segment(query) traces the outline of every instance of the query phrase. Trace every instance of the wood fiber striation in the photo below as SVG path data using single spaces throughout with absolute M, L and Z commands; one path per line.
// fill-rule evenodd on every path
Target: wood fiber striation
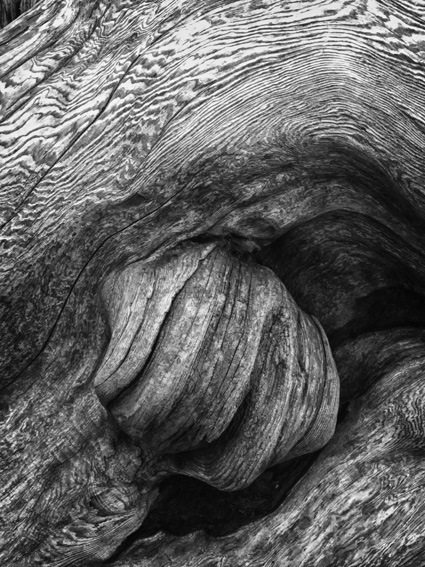
M 317 567 L 421 565 L 425 561 L 423 485 L 423 331 L 425 319 L 424 281 L 425 7 L 420 0 L 254 0 L 48 0 L 29 2 L 6 1 L 0 7 L 0 500 L 0 557 L 2 565 L 67 567 L 109 564 L 122 566 L 291 565 Z M 175 473 L 191 475 L 224 490 L 242 489 L 273 463 L 323 447 L 335 428 L 338 381 L 333 359 L 337 367 L 345 409 L 334 436 L 292 490 L 266 515 L 219 539 L 200 531 L 180 538 L 160 530 L 149 537 L 139 531 L 166 477 Z
M 112 332 L 111 342 L 95 378 L 95 390 L 124 432 L 150 456 L 153 476 L 156 470 L 183 473 L 207 482 L 222 490 L 245 489 L 267 466 L 322 448 L 334 433 L 339 397 L 339 381 L 327 340 L 319 324 L 300 311 L 278 278 L 268 269 L 239 261 L 224 250 L 202 246 L 184 251 L 164 264 L 150 268 L 134 264 L 106 283 L 104 288 Z
M 39 0 L 3 0 L 0 9 L 0 29 L 5 27 L 22 14 L 27 11 L 35 5 Z

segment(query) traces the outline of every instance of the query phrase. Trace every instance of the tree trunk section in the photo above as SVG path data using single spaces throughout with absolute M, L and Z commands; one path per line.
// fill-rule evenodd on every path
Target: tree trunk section
M 425 295 L 425 43 L 425 7 L 413 1 L 177 0 L 5 0 L 0 6 L 0 502 L 0 556 L 2 565 L 21 567 L 113 565 L 117 567 L 192 566 L 403 567 L 425 563 L 424 439 Z

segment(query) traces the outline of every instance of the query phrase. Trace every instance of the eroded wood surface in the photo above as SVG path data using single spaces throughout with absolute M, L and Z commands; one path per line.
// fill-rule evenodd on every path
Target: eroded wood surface
M 108 306 L 112 335 L 107 351 L 94 380 L 96 394 L 115 419 L 119 426 L 146 454 L 146 466 L 153 478 L 171 472 L 192 476 L 223 490 L 238 490 L 250 485 L 264 469 L 279 462 L 321 449 L 334 434 L 339 400 L 339 380 L 327 339 L 319 323 L 300 311 L 278 278 L 268 269 L 253 263 L 242 262 L 223 249 L 199 245 L 174 252 L 172 257 L 152 266 L 133 264 L 105 284 L 102 295 Z
M 1 422 L 0 453 L 1 560 L 3 565 L 96 565 L 108 560 L 114 565 L 293 565 L 323 567 L 420 565 L 424 559 L 422 370 L 424 353 L 424 238 L 425 6 L 421 1 L 222 1 L 48 0 L 36 3 L 0 30 L 0 201 L 1 217 L 0 310 Z M 170 276 L 162 282 L 150 269 L 188 245 L 217 250 L 235 266 L 269 265 L 303 311 L 316 317 L 326 331 L 341 380 L 341 396 L 349 411 L 318 460 L 273 513 L 221 539 L 199 532 L 183 538 L 162 533 L 118 547 L 141 526 L 157 495 L 156 476 L 146 469 L 153 450 L 162 444 L 155 435 L 149 447 L 146 429 L 129 421 L 124 388 L 140 388 L 135 377 L 151 352 L 154 331 L 138 336 L 138 316 L 128 316 L 134 332 L 118 337 L 120 296 L 114 298 L 113 285 L 139 265 L 142 284 L 159 290 L 159 300 L 172 303 Z M 166 350 L 185 343 L 186 331 L 163 345 Z M 150 303 L 157 319 L 158 329 L 164 321 L 156 300 Z M 213 290 L 227 280 L 223 274 L 210 277 Z M 135 355 L 125 341 L 136 338 L 141 347 Z M 212 345 L 207 356 L 215 361 L 220 351 Z M 177 329 L 184 328 L 185 304 Z M 332 430 L 335 411 L 328 413 Z M 176 471 L 183 462 L 172 459 Z M 179 270 L 172 282 L 178 287 Z M 122 359 L 121 370 L 112 367 Z

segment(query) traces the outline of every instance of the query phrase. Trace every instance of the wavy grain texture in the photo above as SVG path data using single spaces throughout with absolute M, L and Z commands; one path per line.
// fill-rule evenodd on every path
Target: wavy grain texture
M 0 349 L 1 421 L 0 450 L 1 561 L 5 565 L 18 566 L 157 565 L 291 565 L 329 567 L 421 565 L 425 559 L 423 499 L 423 410 L 421 401 L 425 314 L 424 285 L 425 5 L 411 0 L 314 0 L 310 2 L 266 0 L 155 0 L 44 0 L 29 6 L 9 1 L 1 6 L 0 55 Z M 192 289 L 175 298 L 180 268 L 163 280 L 149 270 L 189 241 L 208 242 L 224 254 L 215 266 L 234 271 L 228 278 L 195 271 L 203 288 L 237 285 L 236 271 L 251 270 L 260 281 L 265 269 L 243 259 L 248 256 L 272 268 L 302 310 L 317 317 L 327 334 L 341 380 L 341 396 L 350 409 L 320 457 L 273 513 L 219 540 L 200 532 L 181 538 L 161 532 L 151 537 L 126 538 L 142 525 L 159 489 L 155 475 L 147 471 L 152 449 L 193 448 L 192 441 L 213 435 L 211 426 L 196 421 L 180 447 L 172 436 L 178 429 L 154 428 L 135 418 L 144 408 L 132 399 L 151 383 L 138 375 L 144 364 L 160 363 L 191 335 L 177 336 L 187 320 L 205 327 L 192 341 L 215 365 L 219 353 L 205 316 L 220 311 Z M 158 314 L 156 331 L 138 319 L 145 297 L 130 276 L 137 268 L 154 299 L 145 303 Z M 117 282 L 126 281 L 140 312 L 131 310 L 124 326 Z M 223 488 L 242 487 L 274 459 L 263 463 L 216 485 Z M 208 480 L 191 454 L 185 461 L 168 458 L 167 464 Z M 187 299 L 206 311 L 198 319 L 180 302 Z M 198 387 L 189 396 L 227 402 Z M 258 428 L 246 450 L 258 454 Z M 279 287 L 280 302 L 295 305 L 287 291 Z M 267 376 L 258 394 L 280 383 Z M 334 408 L 328 415 L 326 439 L 335 421 Z M 186 371 L 181 373 L 183 390 L 191 382 Z M 267 311 L 267 305 L 252 311 L 252 319 Z M 233 296 L 230 290 L 223 296 L 223 310 Z M 172 381 L 171 363 L 161 376 Z M 238 411 L 231 434 L 240 426 Z M 212 336 L 206 347 L 201 336 Z

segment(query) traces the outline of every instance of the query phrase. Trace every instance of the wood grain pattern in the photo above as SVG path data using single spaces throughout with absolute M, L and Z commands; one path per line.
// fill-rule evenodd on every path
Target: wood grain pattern
M 424 559 L 422 478 L 423 420 L 421 400 L 425 311 L 424 290 L 425 4 L 419 0 L 251 0 L 44 0 L 29 3 L 8 1 L 0 7 L 0 381 L 2 393 L 0 409 L 0 557 L 3 565 L 20 566 L 157 565 L 293 565 L 321 567 L 421 565 Z M 196 320 L 202 330 L 189 347 L 207 352 L 212 364 L 218 355 L 207 317 L 220 312 L 189 286 L 186 298 L 205 311 L 199 320 L 173 297 L 192 268 L 199 287 L 236 286 L 236 267 L 231 278 L 228 260 L 260 280 L 270 266 L 303 311 L 317 317 L 326 332 L 341 379 L 342 400 L 350 409 L 320 457 L 273 513 L 219 540 L 200 532 L 182 538 L 164 533 L 124 540 L 142 525 L 158 491 L 155 476 L 148 473 L 147 429 L 130 421 L 144 408 L 124 397 L 147 383 L 134 381 L 150 354 L 165 358 L 191 338 L 184 325 Z M 202 275 L 193 264 L 163 277 L 149 270 L 196 241 L 200 248 L 227 251 Z M 148 287 L 154 298 L 146 302 L 146 315 L 156 326 L 143 325 L 134 313 L 123 323 L 119 282 L 124 282 L 142 313 Z M 242 487 L 277 456 L 273 454 L 232 480 L 215 482 L 222 488 Z M 178 450 L 216 432 L 192 419 L 193 430 Z M 159 427 L 151 447 L 173 453 L 168 429 Z M 206 479 L 209 474 L 197 472 L 191 455 L 186 463 L 169 460 L 167 464 Z M 155 343 L 168 305 L 172 306 L 165 327 L 174 339 Z M 195 390 L 190 394 L 225 406 L 227 398 Z M 257 296 L 252 320 L 268 311 Z M 268 378 L 257 388 L 260 398 L 275 382 Z M 141 265 L 143 289 L 130 283 Z M 182 370 L 182 389 L 191 381 Z
M 3 0 L 0 9 L 0 29 L 5 27 L 20 16 L 22 14 L 27 11 L 31 8 L 36 4 L 38 0 Z
M 236 490 L 249 486 L 267 466 L 322 448 L 334 434 L 339 398 L 339 380 L 326 337 L 319 323 L 301 312 L 276 276 L 266 268 L 242 262 L 220 248 L 199 246 L 185 250 L 159 266 L 132 265 L 104 286 L 113 337 L 94 381 L 97 394 L 125 433 L 145 451 L 151 476 L 161 477 L 165 471 L 193 476 L 223 490 Z
M 406 329 L 401 331 L 392 331 L 376 337 L 373 342 L 374 353 L 379 352 L 379 362 L 368 370 L 380 382 L 352 404 L 347 417 L 330 443 L 277 512 L 225 538 L 211 538 L 200 532 L 178 538 L 162 533 L 135 544 L 114 565 L 121 567 L 156 565 L 195 566 L 220 565 L 297 565 L 304 566 L 421 565 L 425 556 L 422 532 L 424 508 L 422 489 L 424 478 L 423 455 L 423 405 L 421 401 L 424 363 L 424 331 Z M 354 365 L 352 377 L 356 377 L 356 370 L 364 371 L 364 365 Z M 393 362 L 402 353 L 401 362 Z

